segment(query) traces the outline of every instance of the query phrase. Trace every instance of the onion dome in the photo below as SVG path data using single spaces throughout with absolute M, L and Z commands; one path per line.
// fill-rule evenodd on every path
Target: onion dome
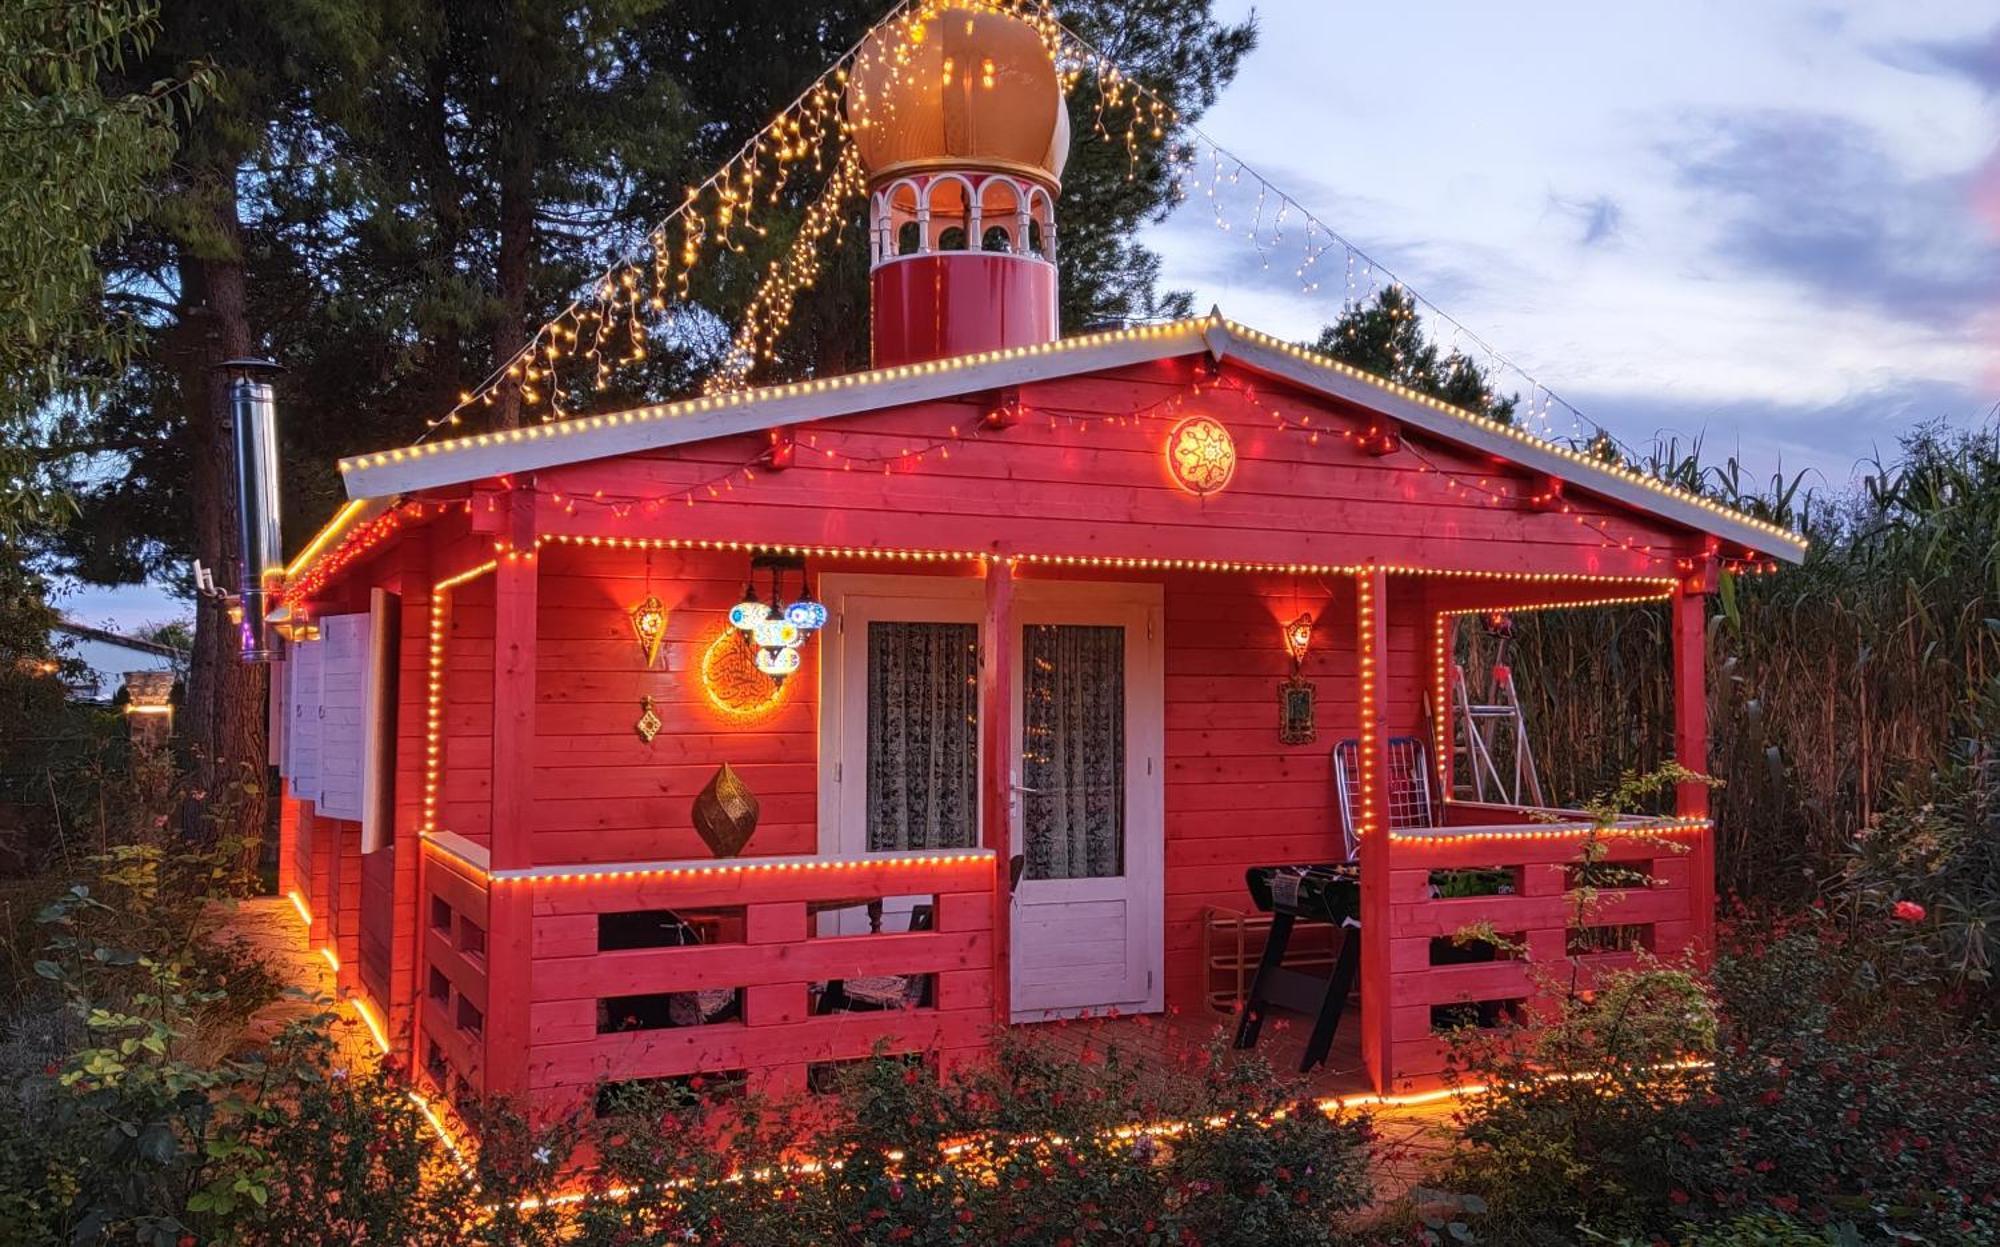
M 1059 73 L 1038 31 L 1025 21 L 1004 13 L 953 7 L 939 10 L 924 20 L 906 19 L 890 23 L 873 33 L 857 55 L 847 86 L 847 107 L 859 153 L 871 180 L 930 169 L 980 169 L 1013 173 L 1058 187 L 1071 137 Z

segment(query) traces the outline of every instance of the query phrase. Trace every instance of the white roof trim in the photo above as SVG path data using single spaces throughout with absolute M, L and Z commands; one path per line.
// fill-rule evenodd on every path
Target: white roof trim
M 788 384 L 344 458 L 338 466 L 352 498 L 384 498 L 430 488 L 923 402 L 950 398 L 1206 351 L 1313 392 L 1344 399 L 1434 436 L 1493 455 L 1635 508 L 1791 562 L 1800 561 L 1806 542 L 1795 534 L 1629 470 L 1617 468 L 1509 425 L 1482 417 L 1213 314 L 1206 317 L 1068 339 L 1057 342 Z
M 350 498 L 378 497 L 689 443 L 1009 387 L 1187 354 L 1202 349 L 1205 318 L 1069 339 L 1058 342 L 800 382 L 391 450 L 341 460 L 339 466 Z

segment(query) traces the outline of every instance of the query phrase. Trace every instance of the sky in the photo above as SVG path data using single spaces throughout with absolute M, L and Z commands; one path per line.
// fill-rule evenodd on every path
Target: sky
M 1201 127 L 1208 135 L 1584 414 L 1636 447 L 1661 434 L 1702 437 L 1710 456 L 1738 455 L 1750 480 L 1807 472 L 1808 486 L 1840 486 L 1916 421 L 1982 422 L 2000 397 L 2000 0 L 1561 2 L 1267 0 L 1255 6 L 1260 44 Z M 1334 271 L 1307 297 L 1291 263 L 1266 263 L 1244 229 L 1257 207 L 1247 178 L 1228 186 L 1225 235 L 1205 194 L 1216 166 L 1203 155 L 1196 196 L 1148 239 L 1165 257 L 1164 280 L 1252 326 L 1303 339 L 1336 314 L 1346 282 Z M 1217 16 L 1238 20 L 1254 6 L 1221 0 Z M 1571 417 L 1555 408 L 1552 431 L 1570 433 Z M 1531 388 L 1507 373 L 1502 389 Z
M 1554 0 L 1265 0 L 1255 5 L 1260 44 L 1200 126 L 1213 140 L 1524 370 L 1499 375 L 1501 388 L 1533 393 L 1523 373 L 1635 447 L 1662 435 L 1701 437 L 1710 456 L 1738 455 L 1750 481 L 1806 473 L 1808 486 L 1838 487 L 1918 421 L 1982 422 L 2000 397 L 2000 0 L 1817 2 L 1810 0 L 1632 0 L 1561 3 Z M 1259 218 L 1256 182 L 1204 152 L 1193 199 L 1145 237 L 1163 256 L 1163 282 L 1262 330 L 1306 340 L 1337 315 L 1348 288 L 1342 251 L 1324 256 L 1304 281 L 1294 274 L 1310 235 L 1267 200 Z M 82 622 L 126 628 L 187 613 L 158 586 L 76 590 L 57 604 Z M 1239 21 L 1253 5 L 1217 0 L 1218 17 Z M 1355 294 L 1382 279 L 1357 266 Z M 1570 416 L 1554 408 L 1551 431 L 1570 433 Z M 1443 327 L 1442 341 L 1470 348 L 1471 338 Z

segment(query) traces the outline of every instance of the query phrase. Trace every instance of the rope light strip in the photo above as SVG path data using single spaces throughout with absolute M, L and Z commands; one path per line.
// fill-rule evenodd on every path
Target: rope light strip
M 420 838 L 426 847 L 489 883 L 567 882 L 591 879 L 657 878 L 688 879 L 728 876 L 852 872 L 886 866 L 891 868 L 950 867 L 993 862 L 995 855 L 992 849 L 927 851 L 919 853 L 859 858 L 783 857 L 766 860 L 746 859 L 723 862 L 624 862 L 589 865 L 517 868 L 493 870 L 469 854 L 460 851 L 438 834 L 426 833 Z

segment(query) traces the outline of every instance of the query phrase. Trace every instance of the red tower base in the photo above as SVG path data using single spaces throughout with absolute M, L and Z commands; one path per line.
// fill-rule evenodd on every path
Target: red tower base
M 1056 267 L 1037 257 L 998 253 L 948 252 L 895 257 L 877 266 L 871 275 L 872 293 L 871 355 L 877 368 L 1052 341 L 1058 337 Z

